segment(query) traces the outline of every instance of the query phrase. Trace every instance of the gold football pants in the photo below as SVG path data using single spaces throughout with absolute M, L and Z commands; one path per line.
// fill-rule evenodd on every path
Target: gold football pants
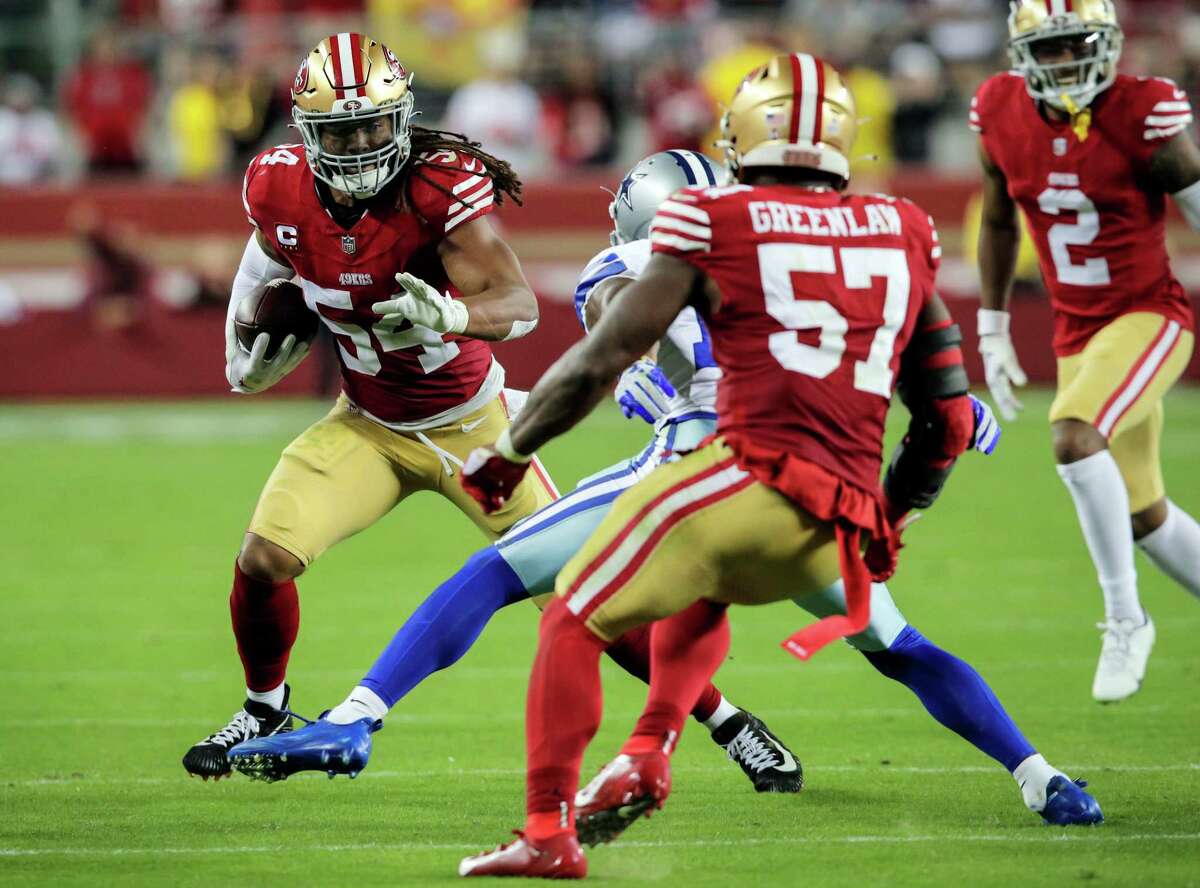
M 331 546 L 374 524 L 411 493 L 432 490 L 449 499 L 493 541 L 519 520 L 553 501 L 558 495 L 541 465 L 537 461 L 503 509 L 488 516 L 461 487 L 458 469 L 472 449 L 495 442 L 509 421 L 500 397 L 476 412 L 443 427 L 417 432 L 395 432 L 359 414 L 343 394 L 330 412 L 287 446 L 263 489 L 248 530 L 294 554 L 306 567 Z

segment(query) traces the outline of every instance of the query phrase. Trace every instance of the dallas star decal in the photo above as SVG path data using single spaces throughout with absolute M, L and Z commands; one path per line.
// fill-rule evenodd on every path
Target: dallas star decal
M 626 177 L 622 182 L 617 196 L 617 200 L 622 202 L 631 210 L 633 209 L 630 191 L 635 182 L 649 175 L 644 172 L 637 172 Z

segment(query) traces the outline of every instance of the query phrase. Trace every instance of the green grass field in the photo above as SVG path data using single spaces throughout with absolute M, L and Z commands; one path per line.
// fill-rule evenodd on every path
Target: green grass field
M 523 822 L 523 699 L 535 636 L 535 611 L 520 605 L 500 614 L 460 665 L 434 677 L 398 706 L 377 739 L 370 768 L 355 782 L 308 775 L 270 786 L 237 777 L 214 785 L 188 779 L 178 761 L 188 746 L 236 710 L 243 691 L 226 608 L 232 561 L 256 496 L 280 449 L 323 406 L 230 398 L 220 403 L 1 407 L 0 668 L 4 687 L 0 739 L 0 884 L 271 885 L 298 880 L 321 885 L 449 884 L 462 855 L 490 847 Z M 665 811 L 590 855 L 592 878 L 607 885 L 647 881 L 676 885 L 887 885 L 1200 884 L 1200 653 L 1200 604 L 1139 561 L 1144 598 L 1158 625 L 1158 642 L 1142 692 L 1118 706 L 1098 707 L 1088 693 L 1099 644 L 1100 597 L 1068 497 L 1050 463 L 1045 393 L 1033 393 L 1024 420 L 1009 425 L 997 457 L 965 459 L 940 503 L 912 531 L 892 590 L 909 619 L 931 638 L 974 663 L 1049 760 L 1090 781 L 1108 819 L 1097 829 L 1068 831 L 1041 826 L 1004 770 L 932 721 L 906 689 L 879 676 L 856 654 L 840 644 L 802 665 L 778 649 L 779 641 L 808 618 L 790 605 L 734 611 L 733 649 L 717 680 L 730 698 L 765 717 L 803 759 L 808 786 L 798 797 L 758 796 L 698 727 L 689 727 L 676 760 L 675 791 Z M 380 524 L 327 554 L 301 581 L 303 624 L 292 662 L 293 706 L 310 715 L 341 700 L 413 607 L 482 543 L 471 526 L 437 498 L 417 496 Z M 645 429 L 606 409 L 544 454 L 561 487 L 639 448 Z M 1200 514 L 1200 390 L 1171 396 L 1163 461 L 1174 499 Z M 585 777 L 612 755 L 644 700 L 642 687 L 606 665 L 606 720 L 585 761 Z

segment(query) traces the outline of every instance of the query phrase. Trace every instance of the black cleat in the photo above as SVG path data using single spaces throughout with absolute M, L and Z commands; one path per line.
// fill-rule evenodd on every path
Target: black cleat
M 803 789 L 803 770 L 800 762 L 780 739 L 759 719 L 751 713 L 743 710 L 728 720 L 712 733 L 712 739 L 727 752 L 729 758 L 738 764 L 759 792 L 797 793 Z
M 193 776 L 218 779 L 231 774 L 231 766 L 227 754 L 230 748 L 241 742 L 291 731 L 293 722 L 292 713 L 287 709 L 291 689 L 286 686 L 282 710 L 277 710 L 263 703 L 247 700 L 226 726 L 191 747 L 182 759 L 183 766 Z

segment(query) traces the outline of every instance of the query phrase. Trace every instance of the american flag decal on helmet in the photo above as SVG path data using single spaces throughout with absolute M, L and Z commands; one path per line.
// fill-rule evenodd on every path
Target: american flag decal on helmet
M 365 88 L 367 77 L 367 66 L 362 44 L 364 39 L 361 34 L 344 32 L 328 37 L 330 54 L 326 72 L 335 91 L 338 99 L 365 97 Z
M 824 65 L 811 55 L 804 53 L 795 53 L 790 56 L 793 82 L 792 112 L 789 142 L 805 141 L 815 144 L 821 141 L 822 131 L 822 110 L 825 88 Z

